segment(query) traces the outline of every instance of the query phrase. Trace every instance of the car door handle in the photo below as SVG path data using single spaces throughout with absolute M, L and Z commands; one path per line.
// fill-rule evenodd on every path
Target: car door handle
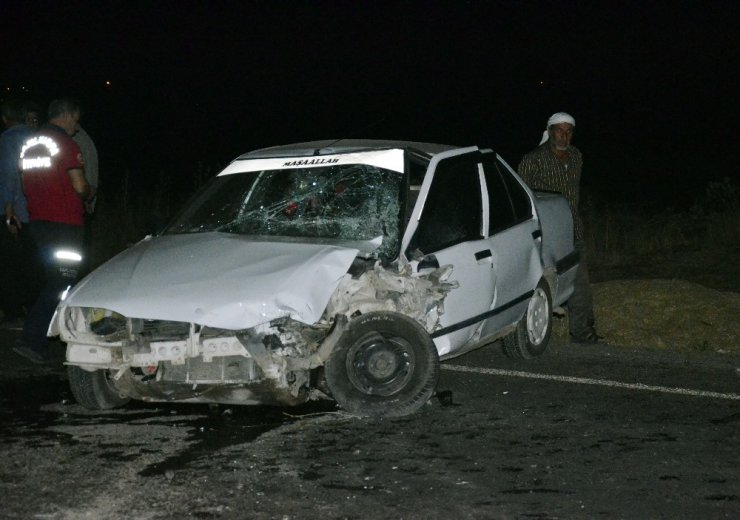
M 542 235 L 542 233 L 540 229 L 538 229 L 534 231 L 533 230 L 532 235 L 533 239 L 537 239 L 541 237 Z
M 477 261 L 478 261 L 482 259 L 487 258 L 492 256 L 492 253 L 490 249 L 486 249 L 475 253 L 475 257 Z

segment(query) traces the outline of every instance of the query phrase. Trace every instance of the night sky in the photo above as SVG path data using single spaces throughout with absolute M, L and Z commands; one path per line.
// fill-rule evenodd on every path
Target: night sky
M 584 153 L 584 182 L 619 203 L 641 194 L 684 203 L 711 179 L 738 178 L 740 139 L 740 4 L 736 2 L 382 2 L 372 1 L 188 2 L 40 2 L 5 0 L 0 9 L 3 96 L 24 95 L 45 105 L 55 96 L 72 95 L 83 102 L 83 124 L 99 146 L 104 176 L 127 170 L 141 174 L 169 167 L 188 177 L 198 161 L 223 166 L 238 154 L 259 147 L 325 138 L 359 137 L 415 140 L 492 147 L 516 168 L 521 155 L 536 145 L 549 115 L 559 110 L 571 112 L 578 122 L 574 142 Z

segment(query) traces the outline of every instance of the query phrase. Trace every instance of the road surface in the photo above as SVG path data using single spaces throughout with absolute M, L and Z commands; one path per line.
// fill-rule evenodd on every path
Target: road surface
M 740 518 L 740 361 L 738 357 L 605 346 L 554 345 L 541 359 L 518 363 L 505 358 L 496 344 L 444 363 L 436 397 L 418 414 L 405 418 L 374 420 L 350 417 L 326 400 L 297 408 L 198 406 L 133 403 L 120 410 L 92 413 L 75 404 L 67 388 L 65 372 L 58 366 L 38 368 L 10 351 L 15 332 L 0 331 L 0 346 L 6 353 L 0 372 L 0 517 L 10 519 L 307 519 L 670 518 Z

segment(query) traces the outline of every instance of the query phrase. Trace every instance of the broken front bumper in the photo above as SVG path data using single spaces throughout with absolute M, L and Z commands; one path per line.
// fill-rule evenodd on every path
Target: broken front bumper
M 213 329 L 192 323 L 166 322 L 128 318 L 98 309 L 63 307 L 58 310 L 53 326 L 67 346 L 66 363 L 88 370 L 109 369 L 117 387 L 131 397 L 147 400 L 170 400 L 257 404 L 273 403 L 294 404 L 303 400 L 311 385 L 310 371 L 324 364 L 347 325 L 346 317 L 337 315 L 333 325 L 310 326 L 284 318 L 241 331 Z

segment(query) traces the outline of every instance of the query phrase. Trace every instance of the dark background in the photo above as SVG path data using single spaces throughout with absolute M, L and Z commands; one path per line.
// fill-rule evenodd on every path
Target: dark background
M 46 106 L 53 97 L 72 94 L 83 102 L 83 124 L 99 147 L 102 183 L 110 188 L 124 171 L 144 181 L 158 171 L 168 170 L 187 188 L 199 164 L 213 165 L 214 172 L 242 152 L 260 147 L 312 139 L 352 137 L 403 139 L 492 147 L 516 167 L 523 153 L 537 145 L 549 115 L 568 110 L 578 121 L 574 143 L 585 153 L 584 182 L 603 203 L 640 202 L 687 208 L 711 180 L 737 179 L 740 51 L 740 9 L 737 2 L 384 2 L 372 1 L 188 2 L 35 2 L 6 0 L 0 10 L 3 96 L 25 95 Z

